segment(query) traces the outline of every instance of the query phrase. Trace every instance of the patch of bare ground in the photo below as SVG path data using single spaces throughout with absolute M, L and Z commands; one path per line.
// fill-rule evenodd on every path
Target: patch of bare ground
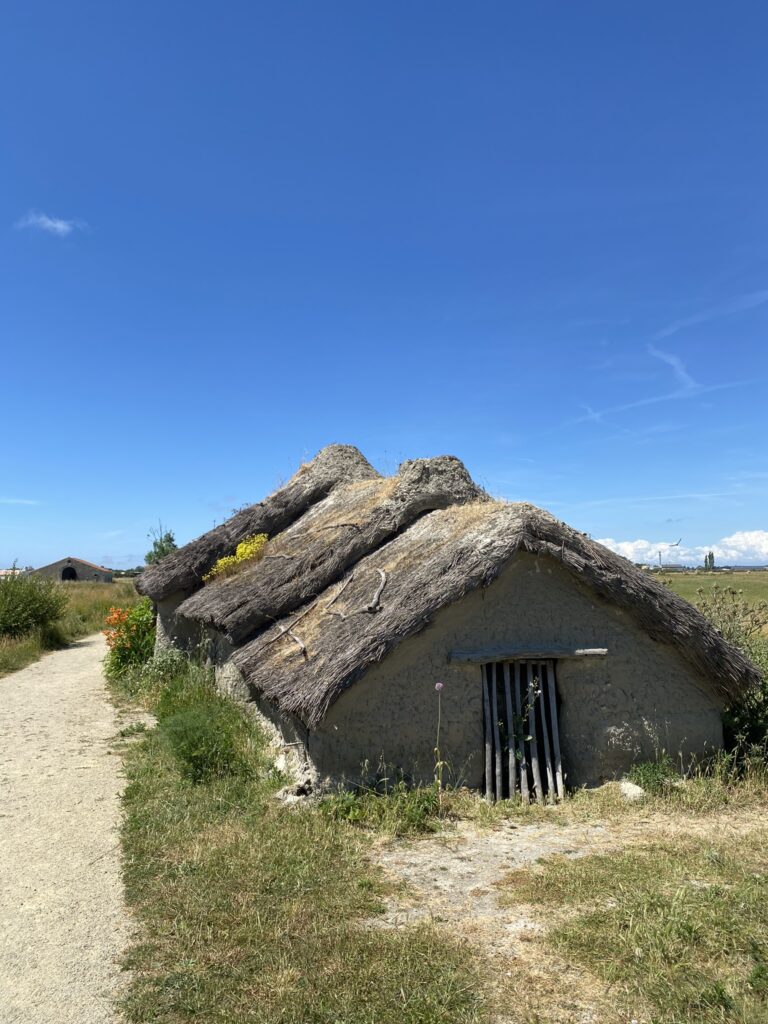
M 521 823 L 506 820 L 489 828 L 461 820 L 454 829 L 416 840 L 381 840 L 370 855 L 392 884 L 382 915 L 369 921 L 371 927 L 400 930 L 425 920 L 472 944 L 485 979 L 492 1020 L 497 1024 L 613 1024 L 648 1021 L 646 1008 L 639 1006 L 631 1017 L 619 1009 L 605 982 L 554 954 L 543 940 L 552 916 L 551 908 L 511 902 L 505 882 L 512 873 L 526 868 L 536 871 L 538 863 L 553 856 L 573 858 L 637 847 L 653 842 L 716 835 L 737 838 L 765 825 L 764 807 L 726 809 L 701 816 L 664 814 L 656 811 L 612 821 L 567 822 L 553 809 L 553 822 Z

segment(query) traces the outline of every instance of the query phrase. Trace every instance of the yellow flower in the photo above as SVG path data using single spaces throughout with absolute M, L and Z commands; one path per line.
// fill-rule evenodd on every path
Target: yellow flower
M 203 578 L 203 582 L 209 582 L 217 578 L 231 575 L 240 569 L 245 564 L 258 561 L 263 555 L 268 536 L 262 533 L 248 537 L 238 544 L 235 554 L 222 557 Z

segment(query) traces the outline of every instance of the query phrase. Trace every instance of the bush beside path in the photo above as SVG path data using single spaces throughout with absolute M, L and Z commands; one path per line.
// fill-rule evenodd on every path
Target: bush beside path
M 120 759 L 109 751 L 119 724 L 107 694 L 101 668 L 105 648 L 102 636 L 92 636 L 0 680 L 0 1002 L 3 1024 L 113 1024 L 113 1000 L 122 976 L 116 960 L 129 939 L 130 924 L 122 899 L 119 844 L 119 794 L 122 787 Z

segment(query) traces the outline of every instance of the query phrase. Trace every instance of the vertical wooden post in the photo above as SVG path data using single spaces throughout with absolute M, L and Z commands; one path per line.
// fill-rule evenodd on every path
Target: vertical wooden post
M 516 791 L 516 774 L 515 725 L 512 707 L 512 700 L 510 678 L 510 664 L 506 661 L 503 666 L 507 731 L 509 799 L 514 800 Z
M 516 717 L 519 731 L 518 748 L 520 771 L 520 781 L 521 797 L 524 803 L 530 802 L 530 797 L 528 777 L 528 770 L 525 749 L 525 741 L 524 737 L 525 721 L 521 696 L 520 663 L 514 662 L 514 685 Z
M 497 679 L 497 667 L 495 661 L 491 666 L 491 702 L 493 721 L 495 784 L 495 800 L 501 800 L 503 795 L 502 772 L 502 753 L 500 739 L 498 708 Z
M 536 720 L 535 709 L 536 701 L 534 697 L 534 683 L 535 677 L 532 662 L 526 662 L 528 722 L 530 738 L 531 765 L 534 783 L 534 789 L 537 802 L 543 803 L 543 795 L 538 753 L 538 745 L 536 733 Z
M 486 667 L 484 664 L 481 668 L 483 691 L 484 721 L 485 755 L 485 799 L 489 802 L 493 802 L 493 785 L 492 776 L 493 772 L 491 738 L 491 714 Z
M 552 727 L 553 750 L 555 774 L 558 799 L 563 799 L 565 795 L 564 782 L 559 735 L 559 727 L 557 711 L 555 674 L 554 661 L 547 661 L 547 670 L 550 712 Z
M 545 768 L 547 779 L 547 794 L 550 801 L 555 803 L 555 781 L 550 750 L 550 746 L 546 707 L 547 703 L 547 694 L 544 680 L 545 664 L 541 663 L 537 666 L 541 682 L 539 698 L 540 702 L 543 739 Z

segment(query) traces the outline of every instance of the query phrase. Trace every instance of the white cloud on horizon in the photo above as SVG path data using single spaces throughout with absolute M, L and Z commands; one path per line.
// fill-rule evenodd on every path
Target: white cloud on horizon
M 33 229 L 40 230 L 58 237 L 66 237 L 76 230 L 83 230 L 86 226 L 85 222 L 76 219 L 68 220 L 49 216 L 42 212 L 32 210 L 14 224 L 17 229 Z
M 752 530 L 748 531 L 738 531 L 708 545 L 688 547 L 684 546 L 675 546 L 673 541 L 650 541 L 642 539 L 621 541 L 610 538 L 598 539 L 599 543 L 634 562 L 658 564 L 660 550 L 662 562 L 669 564 L 702 565 L 706 554 L 710 551 L 714 553 L 716 565 L 768 565 L 768 530 Z
M 42 504 L 37 500 L 18 498 L 0 497 L 0 504 L 5 505 L 13 505 L 34 506 Z

